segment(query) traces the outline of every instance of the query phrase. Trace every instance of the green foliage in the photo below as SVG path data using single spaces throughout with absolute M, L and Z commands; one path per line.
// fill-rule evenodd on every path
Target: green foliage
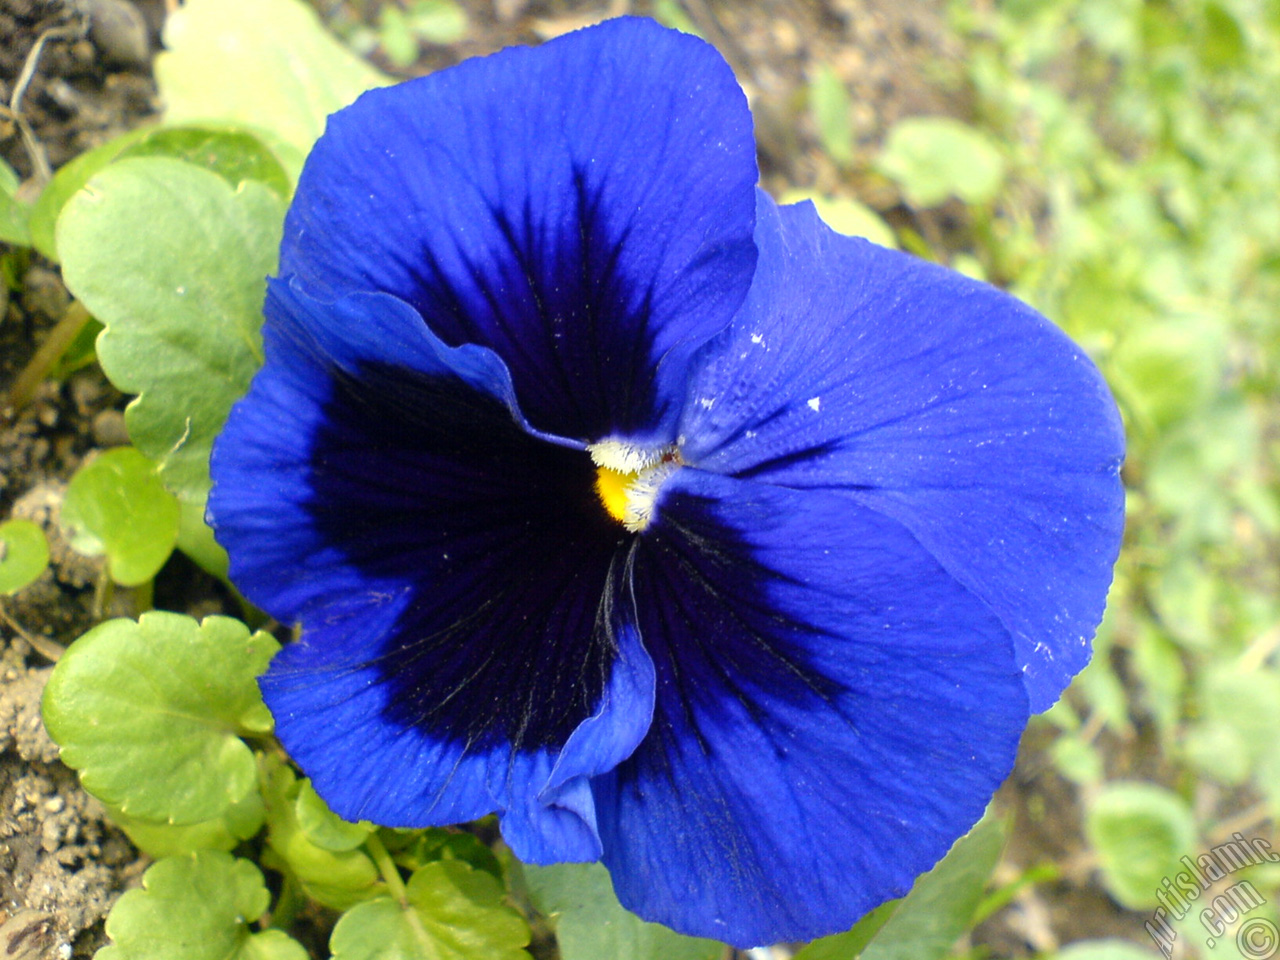
M 891 130 L 877 162 L 878 169 L 897 182 L 912 205 L 923 208 L 937 206 L 953 196 L 973 205 L 991 202 L 1001 187 L 1005 173 L 1004 159 L 999 149 L 987 134 L 949 117 L 909 117 L 898 122 Z
M 229 806 L 221 816 L 193 824 L 181 825 L 162 823 L 130 816 L 115 808 L 110 810 L 112 818 L 128 835 L 131 841 L 141 850 L 154 858 L 182 855 L 204 850 L 230 851 L 242 842 L 251 838 L 262 828 L 265 818 L 265 809 L 261 795 L 257 790 L 252 790 L 240 801 Z
M 810 111 L 823 149 L 832 160 L 841 165 L 851 164 L 855 158 L 855 148 L 851 100 L 845 84 L 829 65 L 821 64 L 810 79 L 808 94 Z
M 234 187 L 246 180 L 261 182 L 284 198 L 291 193 L 292 185 L 279 160 L 261 141 L 245 131 L 207 126 L 146 128 L 129 132 L 77 157 L 58 170 L 37 199 L 31 214 L 31 236 L 36 249 L 51 260 L 59 260 L 56 238 L 57 221 L 67 202 L 88 183 L 92 177 L 116 160 L 131 157 L 168 157 L 202 167 L 220 175 Z
M 1197 833 L 1194 818 L 1186 804 L 1175 794 L 1155 784 L 1119 781 L 1107 784 L 1096 797 L 1087 815 L 1086 836 L 1098 855 L 1104 883 L 1115 898 L 1129 908 L 1139 910 L 1157 906 L 1156 894 L 1161 891 L 1161 879 L 1179 872 L 1178 858 L 1195 851 Z
M 268 841 L 282 868 L 294 876 L 310 898 L 332 909 L 344 910 L 381 892 L 378 869 L 366 853 L 351 847 L 336 851 L 316 843 L 300 822 L 298 814 L 303 785 L 286 765 L 264 760 L 264 790 L 267 809 Z M 314 808 L 320 801 L 313 791 L 308 806 Z M 319 839 L 328 840 L 333 835 L 322 830 Z
M 162 859 L 145 872 L 142 888 L 126 892 L 111 911 L 105 928 L 113 944 L 97 952 L 95 960 L 308 960 L 303 946 L 277 929 L 253 934 L 248 925 L 262 917 L 270 902 L 261 872 L 250 862 L 219 851 L 202 851 L 191 855 Z
M 21 246 L 30 245 L 29 210 L 16 196 L 20 182 L 16 174 L 8 164 L 0 159 L 0 242 Z
M 354 823 L 343 820 L 331 811 L 315 791 L 309 779 L 301 781 L 294 807 L 294 817 L 298 827 L 309 842 L 324 850 L 339 853 L 350 851 L 362 845 L 375 828 L 367 820 Z
M 385 896 L 359 904 L 343 915 L 334 929 L 329 945 L 334 960 L 529 960 L 529 954 L 522 948 L 529 943 L 529 930 L 521 915 L 503 902 L 504 890 L 489 874 L 471 869 L 467 864 L 453 859 L 429 863 L 411 875 L 401 899 Z
M 237 188 L 213 172 L 169 158 L 136 158 L 116 162 L 93 177 L 86 188 L 69 200 L 59 220 L 58 241 L 67 286 L 106 327 L 98 341 L 98 358 L 109 379 L 121 390 L 139 395 L 125 413 L 130 435 L 139 450 L 156 463 L 163 484 L 178 497 L 183 509 L 178 545 L 212 572 L 224 572 L 226 560 L 202 523 L 209 486 L 208 461 L 211 443 L 262 360 L 260 337 L 265 278 L 274 268 L 283 215 L 280 197 L 257 181 L 243 181 Z
M 524 872 L 533 904 L 554 926 L 562 960 L 595 960 L 602 957 L 611 960 L 716 960 L 723 951 L 723 946 L 713 941 L 684 937 L 660 925 L 644 922 L 624 909 L 617 901 L 608 872 L 600 864 L 560 864 L 546 867 L 526 866 Z
M 294 179 L 309 148 L 323 130 L 326 117 L 368 89 L 391 81 L 338 44 L 322 27 L 314 12 L 299 0 L 190 0 L 167 18 L 164 38 L 166 51 L 156 58 L 154 68 L 165 110 L 165 121 L 171 124 L 230 123 L 240 125 L 264 138 Z
M 404 10 L 394 5 L 384 5 L 379 12 L 379 41 L 390 62 L 399 68 L 407 68 L 416 61 L 420 52 L 420 43 L 443 44 L 455 43 L 465 37 L 469 26 L 465 11 L 452 0 L 417 0 Z
M 61 747 L 63 761 L 79 771 L 86 790 L 135 819 L 186 826 L 223 817 L 257 788 L 257 774 L 253 754 L 240 737 L 268 734 L 272 725 L 255 681 L 279 646 L 266 633 L 251 634 L 244 625 L 227 617 L 210 617 L 201 622 L 174 613 L 150 612 L 136 622 L 119 618 L 99 625 L 75 643 L 57 665 L 44 693 L 43 714 L 49 733 Z
M 167 560 L 177 540 L 179 524 L 179 503 L 165 488 L 157 476 L 154 464 L 131 446 L 107 451 L 87 461 L 77 472 L 68 486 L 61 510 L 61 523 L 73 548 L 88 556 L 106 555 L 108 572 L 113 580 L 125 586 L 134 586 L 151 580 Z
M 45 535 L 39 525 L 24 519 L 11 519 L 0 524 L 0 594 L 13 594 L 27 586 L 41 575 L 47 567 L 49 558 L 48 545 Z

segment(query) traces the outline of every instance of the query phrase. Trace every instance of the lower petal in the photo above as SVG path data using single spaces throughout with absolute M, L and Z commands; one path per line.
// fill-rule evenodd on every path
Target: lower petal
M 628 761 L 592 782 L 604 855 L 621 902 L 642 916 L 688 933 L 746 946 L 819 936 L 845 929 L 875 905 L 904 893 L 978 818 L 1010 768 L 1029 713 L 1009 634 L 982 601 L 960 587 L 904 527 L 837 494 L 786 490 L 683 469 L 667 483 L 656 520 L 641 539 L 633 569 L 639 626 L 654 663 L 657 689 L 653 728 Z

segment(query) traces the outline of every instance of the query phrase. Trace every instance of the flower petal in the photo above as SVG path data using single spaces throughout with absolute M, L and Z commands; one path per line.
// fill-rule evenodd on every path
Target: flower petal
M 374 90 L 335 115 L 307 161 L 285 228 L 280 272 L 297 275 L 308 293 L 327 300 L 349 291 L 387 291 L 412 304 L 447 344 L 477 343 L 494 349 L 508 366 L 528 420 L 544 431 L 590 441 L 614 434 L 669 442 L 690 357 L 696 348 L 725 327 L 747 292 L 755 258 L 752 234 L 756 169 L 750 114 L 731 71 L 713 47 L 645 20 L 621 19 L 579 31 L 534 49 L 514 48 L 394 87 Z
M 679 426 L 685 459 L 704 469 L 789 487 L 840 490 L 906 526 L 957 580 L 988 603 L 1014 635 L 1033 710 L 1046 709 L 1089 658 L 1089 642 L 1102 612 L 1123 525 L 1123 491 L 1119 476 L 1124 446 L 1121 422 L 1105 383 L 1085 354 L 1045 318 L 993 287 L 897 252 L 829 231 L 809 205 L 780 208 L 764 197 L 757 217 L 761 267 L 747 302 L 730 330 L 706 348 Z
M 279 654 L 261 683 L 281 740 L 334 809 L 345 817 L 406 826 L 452 823 L 499 811 L 513 849 L 530 860 L 595 859 L 600 849 L 584 779 L 621 761 L 643 735 L 652 701 L 652 673 L 632 625 L 618 619 L 613 598 L 625 584 L 613 569 L 625 561 L 627 536 L 606 514 L 593 489 L 595 470 L 586 451 L 553 443 L 524 429 L 502 361 L 482 346 L 445 347 L 410 307 L 386 294 L 354 295 L 327 305 L 280 281 L 267 295 L 266 362 L 214 448 L 210 518 L 233 559 L 232 575 L 246 595 L 284 622 L 301 621 L 302 637 Z
M 901 525 L 838 494 L 791 490 L 685 469 L 666 482 L 655 522 L 641 539 L 634 562 L 634 591 L 641 631 L 655 666 L 658 690 L 653 727 L 636 752 L 613 772 L 593 781 L 603 852 L 621 902 L 644 918 L 742 946 L 813 937 L 844 929 L 883 900 L 903 894 L 977 819 L 1012 764 L 1028 709 L 1009 635 L 982 602 L 958 585 Z

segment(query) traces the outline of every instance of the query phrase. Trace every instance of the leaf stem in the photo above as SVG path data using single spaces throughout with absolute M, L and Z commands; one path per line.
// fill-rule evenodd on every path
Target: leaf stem
M 397 866 L 378 836 L 376 832 L 369 835 L 364 844 L 365 848 L 377 866 L 392 895 L 403 908 L 408 906 L 407 891 Z
M 89 311 L 78 301 L 73 301 L 67 308 L 62 317 L 49 333 L 41 346 L 15 380 L 2 404 L 13 416 L 30 402 L 39 386 L 90 319 Z

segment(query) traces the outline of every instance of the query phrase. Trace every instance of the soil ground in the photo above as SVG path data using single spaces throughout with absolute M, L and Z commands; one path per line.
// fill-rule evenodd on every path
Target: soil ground
M 126 400 L 91 366 L 59 382 L 46 382 L 23 409 L 0 411 L 0 518 L 13 513 L 43 522 L 54 547 L 52 567 L 37 583 L 0 606 L 0 955 L 11 960 L 88 957 L 104 942 L 102 919 L 119 892 L 138 881 L 146 863 L 61 763 L 39 720 L 39 697 L 54 656 L 94 622 L 96 565 L 69 550 L 58 534 L 56 515 L 65 483 L 89 451 L 127 442 L 121 411 Z M 933 244 L 964 245 L 963 211 L 944 208 L 924 216 L 909 210 L 885 182 L 841 171 L 822 154 L 805 103 L 807 81 L 818 64 L 832 67 L 853 93 L 852 119 L 858 148 L 871 151 L 894 120 L 911 114 L 966 114 L 968 105 L 957 67 L 959 52 L 939 3 L 921 0 L 682 0 L 683 13 L 728 57 L 753 103 L 764 183 L 776 192 L 794 186 L 854 194 L 895 222 L 908 222 Z M 35 142 L 25 142 L 11 115 L 0 115 L 0 153 L 33 190 L 44 166 L 55 169 L 83 151 L 153 118 L 159 106 L 148 62 L 159 45 L 167 0 L 0 0 L 0 102 L 8 104 L 38 41 L 47 38 L 19 106 Z M 1017 828 L 1002 870 L 1006 879 L 1046 861 L 1059 864 L 1059 879 L 1024 893 L 980 928 L 974 940 L 998 957 L 1021 957 L 1087 936 L 1138 936 L 1141 921 L 1116 909 L 1089 879 L 1074 788 L 1051 773 L 1032 734 L 1000 802 L 1015 813 Z M 467 38 L 456 46 L 424 48 L 418 62 L 400 75 L 423 73 L 515 42 L 533 42 L 610 14 L 652 12 L 646 1 L 475 0 L 465 4 L 471 25 Z M 0 288 L 0 391 L 6 391 L 68 306 L 57 268 L 33 254 L 11 257 L 18 293 Z M 179 558 L 163 571 L 157 585 L 157 605 L 200 615 L 217 611 L 221 595 L 189 565 Z M 311 0 L 318 12 L 340 34 L 374 23 L 383 0 Z M 128 590 L 113 598 L 112 612 L 132 613 Z M 83 31 L 85 8 L 96 11 L 100 28 Z

